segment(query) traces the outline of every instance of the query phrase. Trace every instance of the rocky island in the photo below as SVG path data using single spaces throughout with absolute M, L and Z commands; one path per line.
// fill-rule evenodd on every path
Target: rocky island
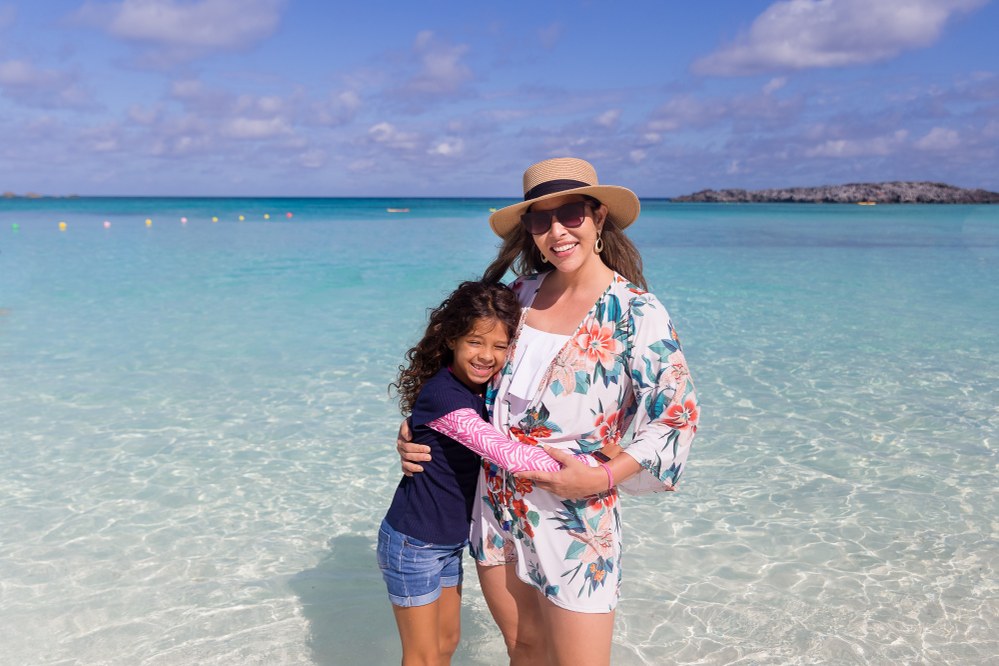
M 999 193 L 978 189 L 965 189 L 941 183 L 923 182 L 884 182 L 880 183 L 857 183 L 832 186 L 802 187 L 748 191 L 741 189 L 706 190 L 692 194 L 672 198 L 676 202 L 750 203 L 861 203 L 866 204 L 883 203 L 970 204 L 999 204 Z

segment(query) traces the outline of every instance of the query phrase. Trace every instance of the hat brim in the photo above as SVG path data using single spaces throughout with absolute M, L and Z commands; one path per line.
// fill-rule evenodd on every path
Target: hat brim
M 608 218 L 618 229 L 624 229 L 636 220 L 640 212 L 640 203 L 638 197 L 630 190 L 624 187 L 611 185 L 592 185 L 560 191 L 517 203 L 498 210 L 490 215 L 489 224 L 493 231 L 502 238 L 509 236 L 520 223 L 520 217 L 533 203 L 571 194 L 588 195 L 598 200 L 608 207 Z

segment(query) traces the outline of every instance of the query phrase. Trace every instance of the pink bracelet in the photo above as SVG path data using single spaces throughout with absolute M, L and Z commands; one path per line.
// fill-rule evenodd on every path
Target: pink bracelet
M 614 488 L 614 481 L 612 472 L 608 465 L 603 462 L 598 461 L 598 463 L 604 470 L 607 476 L 608 480 L 608 492 Z

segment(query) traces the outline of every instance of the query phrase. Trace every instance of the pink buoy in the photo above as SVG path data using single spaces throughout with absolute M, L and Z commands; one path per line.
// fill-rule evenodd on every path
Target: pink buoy
M 103 226 L 106 230 L 107 229 L 111 227 L 111 225 L 110 221 L 106 220 L 103 222 Z
M 287 212 L 286 215 L 287 218 L 290 219 L 294 216 L 293 215 L 291 212 Z
M 188 218 L 186 217 L 182 217 L 180 221 L 181 221 L 182 224 L 186 224 L 188 222 Z

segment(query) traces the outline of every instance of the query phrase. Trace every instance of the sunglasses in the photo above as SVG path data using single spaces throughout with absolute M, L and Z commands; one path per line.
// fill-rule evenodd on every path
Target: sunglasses
M 529 212 L 522 214 L 520 220 L 525 229 L 532 235 L 540 235 L 548 232 L 555 218 L 561 225 L 567 228 L 579 228 L 585 220 L 587 209 L 590 205 L 588 202 L 582 201 L 565 204 L 552 210 Z

